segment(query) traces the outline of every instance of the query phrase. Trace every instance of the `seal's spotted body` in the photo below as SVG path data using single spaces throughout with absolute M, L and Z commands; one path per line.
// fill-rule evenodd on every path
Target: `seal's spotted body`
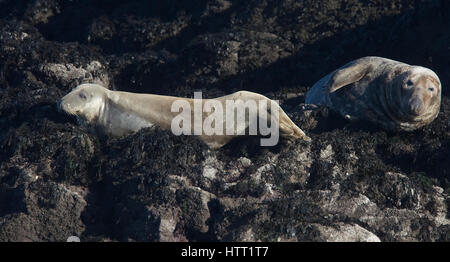
M 418 66 L 412 66 L 401 62 L 379 57 L 365 57 L 349 63 L 327 75 L 317 82 L 306 95 L 306 103 L 311 104 L 325 105 L 338 112 L 344 117 L 350 120 L 366 120 L 377 123 L 386 129 L 396 131 L 400 130 L 409 131 L 414 130 L 430 123 L 437 117 L 440 108 L 441 98 L 441 84 L 439 78 L 432 70 Z

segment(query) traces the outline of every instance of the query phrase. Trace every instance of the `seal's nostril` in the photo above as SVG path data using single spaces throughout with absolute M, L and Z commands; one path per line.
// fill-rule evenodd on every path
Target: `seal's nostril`
M 415 115 L 420 115 L 421 112 L 423 107 L 422 102 L 419 98 L 415 98 L 411 100 L 410 105 L 410 112 Z

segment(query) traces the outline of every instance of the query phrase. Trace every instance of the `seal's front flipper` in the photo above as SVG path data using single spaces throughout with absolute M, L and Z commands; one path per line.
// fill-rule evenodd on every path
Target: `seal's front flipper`
M 366 58 L 359 59 L 351 62 L 347 64 L 333 72 L 327 84 L 328 92 L 332 93 L 341 88 L 350 84 L 357 82 L 363 78 L 368 72 L 372 71 L 373 67 L 370 58 L 366 57 Z

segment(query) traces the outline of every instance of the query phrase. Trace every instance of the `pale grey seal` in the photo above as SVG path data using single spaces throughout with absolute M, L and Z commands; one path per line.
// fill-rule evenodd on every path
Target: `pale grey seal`
M 364 57 L 353 61 L 332 72 L 316 82 L 306 95 L 306 104 L 325 105 L 336 111 L 349 120 L 366 120 L 377 123 L 386 129 L 396 131 L 402 130 L 411 131 L 428 124 L 436 118 L 440 110 L 441 98 L 441 83 L 436 73 L 427 68 L 411 65 L 385 58 L 373 57 Z
M 232 111 L 242 109 L 247 113 L 250 109 L 245 107 L 248 101 L 264 101 L 270 104 L 266 107 L 262 107 L 263 112 L 267 113 L 264 119 L 259 114 L 257 119 L 244 118 L 244 124 L 235 123 L 233 131 L 220 133 L 202 132 L 202 126 L 200 126 L 200 137 L 210 148 L 217 148 L 224 145 L 237 135 L 242 134 L 243 129 L 248 129 L 253 121 L 266 121 L 273 116 L 276 121 L 281 136 L 310 140 L 300 128 L 294 124 L 278 104 L 263 95 L 246 91 L 241 91 L 214 99 L 195 99 L 149 94 L 142 94 L 109 90 L 97 84 L 82 84 L 62 98 L 58 103 L 60 110 L 77 117 L 84 123 L 104 134 L 119 136 L 137 131 L 142 128 L 156 125 L 164 129 L 177 129 L 181 115 L 178 110 L 184 106 L 196 108 L 198 102 L 201 108 L 201 122 L 207 121 L 212 114 L 222 107 L 226 108 L 228 102 L 243 101 Z M 189 125 L 187 132 L 182 132 L 183 134 L 196 132 L 195 125 Z M 195 119 L 194 112 L 189 111 L 186 119 Z M 223 122 L 227 116 L 225 111 L 221 111 L 217 116 L 223 117 Z M 233 117 L 231 122 L 238 122 L 237 118 Z M 219 123 L 213 122 L 215 127 L 219 127 Z M 209 110 L 202 109 L 209 104 Z M 218 107 L 211 107 L 215 102 Z M 237 130 L 240 125 L 241 131 Z

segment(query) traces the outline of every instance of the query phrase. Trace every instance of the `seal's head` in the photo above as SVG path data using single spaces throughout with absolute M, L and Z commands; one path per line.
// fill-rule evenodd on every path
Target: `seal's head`
M 411 66 L 407 71 L 399 75 L 397 80 L 392 83 L 395 83 L 398 96 L 400 98 L 399 105 L 402 112 L 409 120 L 430 122 L 435 119 L 440 109 L 441 99 L 441 84 L 439 78 L 432 70 L 418 66 Z
M 58 102 L 58 106 L 59 110 L 66 112 L 68 114 L 77 116 L 81 120 L 85 121 L 89 123 L 95 123 L 102 111 L 104 106 L 107 93 L 107 89 L 99 85 L 95 84 L 83 84 L 78 86 L 73 90 L 65 96 Z

